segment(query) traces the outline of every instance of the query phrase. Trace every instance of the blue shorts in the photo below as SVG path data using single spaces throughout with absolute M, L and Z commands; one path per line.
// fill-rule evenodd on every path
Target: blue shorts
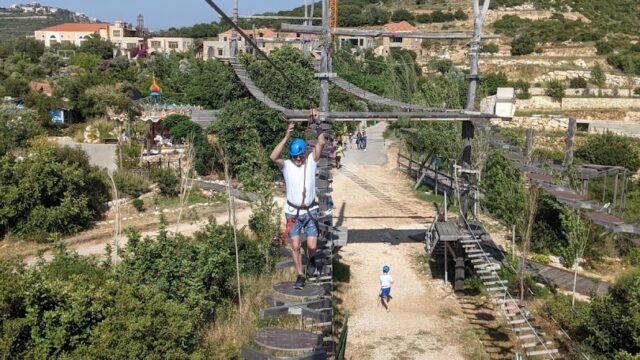
M 390 295 L 391 288 L 390 287 L 388 288 L 381 288 L 379 297 L 384 298 L 389 297 Z
M 318 237 L 318 231 L 316 223 L 309 215 L 308 210 L 300 210 L 297 220 L 291 228 L 288 234 L 290 238 L 300 235 L 303 229 L 308 237 Z M 317 218 L 318 214 L 318 208 L 309 210 L 313 218 Z M 296 215 L 285 214 L 287 220 L 294 217 Z

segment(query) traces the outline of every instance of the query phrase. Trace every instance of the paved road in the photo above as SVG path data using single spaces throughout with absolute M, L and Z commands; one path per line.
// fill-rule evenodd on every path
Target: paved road
M 388 143 L 383 139 L 382 134 L 387 127 L 387 123 L 379 123 L 376 125 L 366 129 L 367 141 L 367 147 L 366 151 L 362 150 L 357 150 L 355 142 L 355 134 L 353 141 L 353 148 L 346 150 L 342 163 L 346 165 L 384 165 L 387 161 L 386 150 Z
M 96 144 L 78 143 L 68 137 L 59 137 L 54 139 L 58 144 L 81 148 L 88 154 L 91 164 L 103 168 L 107 168 L 110 174 L 117 169 L 116 156 L 116 144 Z

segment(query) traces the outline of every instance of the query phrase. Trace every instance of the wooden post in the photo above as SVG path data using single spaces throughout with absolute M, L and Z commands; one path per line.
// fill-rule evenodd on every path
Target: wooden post
M 515 261 L 515 252 L 516 254 L 515 247 L 516 227 L 514 224 L 512 227 L 512 261 L 516 262 Z
M 448 260 L 447 255 L 447 242 L 444 242 L 444 270 L 445 286 L 448 282 L 448 268 L 447 264 Z
M 412 164 L 412 152 L 410 152 L 409 155 L 409 163 L 407 173 L 410 177 L 411 176 Z
M 614 208 L 616 204 L 617 195 L 618 189 L 618 180 L 619 174 L 620 173 L 616 172 L 614 183 L 614 191 L 612 204 L 612 208 Z
M 533 143 L 534 138 L 533 133 L 533 128 L 528 128 L 526 134 L 526 152 L 527 164 L 531 164 L 532 163 L 533 155 L 534 141 Z
M 603 183 L 603 187 L 602 202 L 604 205 L 606 193 L 607 175 L 606 171 L 605 174 Z
M 565 169 L 573 164 L 573 151 L 574 141 L 575 135 L 577 131 L 577 122 L 575 117 L 570 117 L 569 120 L 567 132 L 565 142 L 565 147 L 563 165 Z
M 461 243 L 458 240 L 456 250 L 455 273 L 454 291 L 455 291 L 457 295 L 463 295 L 464 291 L 465 268 L 464 261 L 464 250 Z

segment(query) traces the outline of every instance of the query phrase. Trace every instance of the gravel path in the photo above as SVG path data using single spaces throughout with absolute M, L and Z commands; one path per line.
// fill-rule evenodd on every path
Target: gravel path
M 409 216 L 389 203 L 376 197 L 338 170 L 334 170 L 334 201 L 340 217 L 338 221 L 349 228 L 350 233 L 349 244 L 339 251 L 339 260 L 349 268 L 349 280 L 339 284 L 335 295 L 343 309 L 349 312 L 349 334 L 347 350 L 347 359 L 464 359 L 465 354 L 460 337 L 467 324 L 459 304 L 448 287 L 440 280 L 435 280 L 420 270 L 415 258 L 424 252 L 424 245 L 410 240 L 407 235 L 425 229 L 425 222 Z M 348 150 L 344 161 L 349 171 L 356 174 L 370 185 L 427 219 L 431 219 L 435 211 L 432 207 L 416 199 L 412 194 L 410 181 L 394 169 L 394 162 L 388 163 L 386 159 L 394 159 L 394 154 L 382 140 L 381 135 L 385 125 L 381 123 L 367 131 L 369 139 L 369 151 Z M 393 299 L 388 313 L 378 302 L 378 278 L 382 267 L 385 263 L 390 265 L 395 284 L 392 288 Z

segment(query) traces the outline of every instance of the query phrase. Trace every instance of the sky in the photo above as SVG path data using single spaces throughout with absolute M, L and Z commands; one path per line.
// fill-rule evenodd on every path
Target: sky
M 203 0 L 40 0 L 36 1 L 42 5 L 69 9 L 73 11 L 85 13 L 87 16 L 111 23 L 115 20 L 121 20 L 131 23 L 135 23 L 138 14 L 143 14 L 146 27 L 153 31 L 175 27 L 189 26 L 198 23 L 217 21 L 218 17 L 212 8 Z M 304 4 L 304 0 L 239 0 L 239 15 L 250 15 L 267 11 L 287 10 Z M 230 16 L 234 0 L 217 0 L 214 2 Z M 0 0 L 0 7 L 8 7 L 12 4 L 23 4 L 32 2 L 27 0 Z

